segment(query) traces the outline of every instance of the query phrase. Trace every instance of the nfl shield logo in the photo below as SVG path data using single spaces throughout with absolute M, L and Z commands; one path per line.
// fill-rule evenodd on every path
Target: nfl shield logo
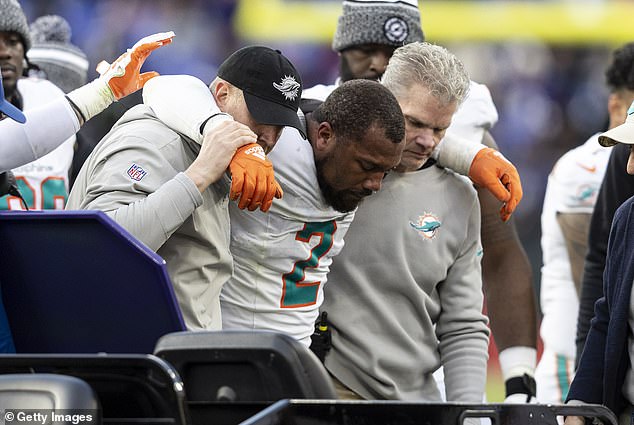
M 138 181 L 139 181 L 148 173 L 142 167 L 134 163 L 132 165 L 127 171 L 128 176 L 132 179 Z

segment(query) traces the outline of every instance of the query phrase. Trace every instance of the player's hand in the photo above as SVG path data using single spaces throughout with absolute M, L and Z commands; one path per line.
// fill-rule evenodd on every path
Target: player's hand
M 118 100 L 140 89 L 150 79 L 160 74 L 154 71 L 140 73 L 140 69 L 151 52 L 160 47 L 171 43 L 174 36 L 174 32 L 170 31 L 156 34 L 145 37 L 140 40 L 130 49 L 117 58 L 111 65 L 104 61 L 97 66 L 97 70 L 101 75 L 100 79 L 105 80 L 115 99 Z
M 232 181 L 230 193 L 230 199 L 235 200 L 239 198 L 238 207 L 241 209 L 247 208 L 250 212 L 258 208 L 264 212 L 268 211 L 272 204 L 274 198 L 281 198 L 283 194 L 282 189 L 275 179 L 273 165 L 266 157 L 263 148 L 254 142 L 241 147 L 237 150 L 229 165 Z
M 499 200 L 504 203 L 500 210 L 500 216 L 503 221 L 507 221 L 519 203 L 523 195 L 521 183 L 518 171 L 513 164 L 506 159 L 501 153 L 491 148 L 486 148 L 479 151 L 472 161 L 468 175 L 475 184 L 486 188 Z

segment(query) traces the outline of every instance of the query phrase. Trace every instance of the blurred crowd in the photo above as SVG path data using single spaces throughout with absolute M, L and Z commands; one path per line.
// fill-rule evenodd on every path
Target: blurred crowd
M 505 154 L 517 167 L 523 180 L 524 198 L 515 215 L 522 241 L 531 261 L 535 286 L 539 284 L 541 262 L 540 237 L 540 216 L 547 177 L 555 161 L 566 151 L 582 143 L 593 133 L 605 130 L 607 122 L 605 107 L 607 92 L 603 73 L 614 46 L 605 45 L 585 46 L 551 46 L 538 42 L 472 43 L 464 41 L 445 45 L 464 61 L 473 79 L 489 86 L 499 113 L 499 121 L 491 132 Z M 177 35 L 170 49 L 159 50 L 148 59 L 145 68 L 157 70 L 161 74 L 191 74 L 209 83 L 223 59 L 243 45 L 268 43 L 241 39 L 233 24 L 238 5 L 238 0 L 183 0 L 178 2 L 167 0 L 96 0 L 88 2 L 79 0 L 21 0 L 29 22 L 44 14 L 58 14 L 67 19 L 72 28 L 72 42 L 83 50 L 90 61 L 89 80 L 96 76 L 95 66 L 102 58 L 110 61 L 144 35 L 172 29 Z M 301 44 L 290 40 L 282 45 L 276 43 L 272 46 L 280 49 L 297 65 L 306 86 L 334 81 L 337 74 L 338 57 L 329 44 Z M 433 42 L 433 34 L 427 34 L 428 41 Z M 423 28 L 425 23 L 423 3 Z

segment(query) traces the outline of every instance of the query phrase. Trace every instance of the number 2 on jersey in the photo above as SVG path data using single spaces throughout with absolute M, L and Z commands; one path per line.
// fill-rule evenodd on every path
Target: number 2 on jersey
M 334 220 L 327 222 L 320 222 L 306 223 L 303 229 L 297 232 L 295 239 L 298 241 L 308 243 L 312 237 L 319 237 L 319 242 L 311 249 L 308 259 L 297 261 L 290 272 L 283 275 L 282 280 L 283 285 L 280 306 L 282 308 L 292 308 L 316 304 L 318 292 L 321 281 L 308 282 L 304 281 L 306 272 L 306 269 L 315 268 L 319 265 L 320 259 L 331 249 L 333 242 L 333 236 L 337 226 Z

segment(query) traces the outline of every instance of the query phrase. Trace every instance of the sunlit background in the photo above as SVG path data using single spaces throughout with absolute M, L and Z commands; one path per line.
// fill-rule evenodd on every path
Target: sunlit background
M 499 112 L 499 121 L 492 132 L 502 151 L 519 168 L 524 188 L 524 198 L 515 215 L 521 238 L 532 262 L 536 291 L 539 286 L 541 259 L 539 221 L 547 176 L 557 158 L 567 150 L 581 144 L 593 133 L 604 130 L 607 123 L 604 71 L 613 49 L 634 39 L 631 18 L 634 14 L 634 2 L 630 1 L 420 1 L 424 32 L 428 41 L 446 46 L 465 62 L 473 80 L 487 84 L 491 91 Z M 306 86 L 335 81 L 339 57 L 329 47 L 341 6 L 340 0 L 179 0 L 20 0 L 30 21 L 44 14 L 58 13 L 69 21 L 73 32 L 72 41 L 84 51 L 91 62 L 91 78 L 96 76 L 93 68 L 100 59 L 111 60 L 141 37 L 156 32 L 172 30 L 177 34 L 173 44 L 154 53 L 148 61 L 145 69 L 154 69 L 163 74 L 185 73 L 194 75 L 209 83 L 215 75 L 218 64 L 235 49 L 250 44 L 262 44 L 281 49 L 300 70 Z M 494 402 L 500 396 L 496 392 L 492 397 Z

